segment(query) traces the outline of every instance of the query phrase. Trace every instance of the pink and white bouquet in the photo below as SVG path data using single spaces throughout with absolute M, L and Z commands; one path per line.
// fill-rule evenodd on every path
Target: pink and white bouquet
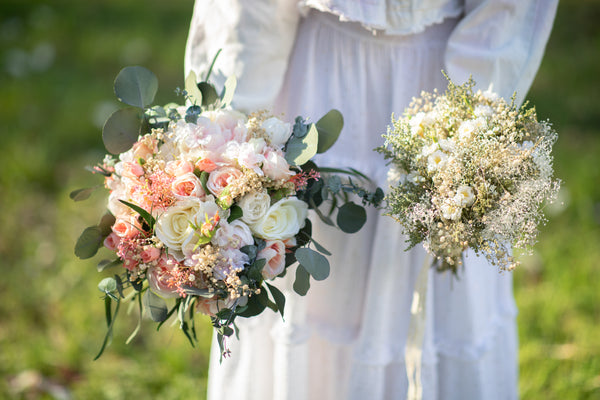
M 551 150 L 557 136 L 548 122 L 538 122 L 534 108 L 518 108 L 490 91 L 473 91 L 474 82 L 470 80 L 461 87 L 450 82 L 446 94 L 426 93 L 414 100 L 401 118 L 393 120 L 385 136 L 386 144 L 378 149 L 391 163 L 389 179 L 392 186 L 387 197 L 387 213 L 403 225 L 410 248 L 421 242 L 433 256 L 438 269 L 456 271 L 462 263 L 463 253 L 468 247 L 486 256 L 490 262 L 502 269 L 512 270 L 518 263 L 512 256 L 511 247 L 528 250 L 535 243 L 539 222 L 545 222 L 541 205 L 554 199 L 560 184 L 553 177 Z
M 312 239 L 308 211 L 328 199 L 336 199 L 338 225 L 346 232 L 356 232 L 367 218 L 363 207 L 346 199 L 347 192 L 359 194 L 365 203 L 376 204 L 383 198 L 382 191 L 369 192 L 349 180 L 343 181 L 334 171 L 361 177 L 357 171 L 319 170 L 310 160 L 316 153 L 325 151 L 335 142 L 343 124 L 340 113 L 333 110 L 315 124 L 308 124 L 299 116 L 293 125 L 263 111 L 247 115 L 230 108 L 236 81 L 229 79 L 221 96 L 207 81 L 196 84 L 195 75 L 187 80 L 184 95 L 190 106 L 150 107 L 157 87 L 156 76 L 142 67 L 128 67 L 121 71 L 115 82 L 115 92 L 121 101 L 135 107 L 118 110 L 107 121 L 103 130 L 104 144 L 111 153 L 93 171 L 104 175 L 104 186 L 109 190 L 108 211 L 99 224 L 86 229 L 76 244 L 75 253 L 81 258 L 91 258 L 102 245 L 116 254 L 116 259 L 101 261 L 99 269 L 116 266 L 120 272 L 101 281 L 99 288 L 105 295 L 108 330 L 100 355 L 107 344 L 121 300 L 138 301 L 141 319 L 144 308 L 154 321 L 162 323 L 174 314 L 179 319 L 180 327 L 193 344 L 195 311 L 211 316 L 222 348 L 226 354 L 225 338 L 232 335 L 235 317 L 249 317 L 259 314 L 267 307 L 284 315 L 284 294 L 269 282 L 286 274 L 287 268 L 297 262 L 294 290 L 303 296 L 308 289 L 310 276 L 319 281 L 329 275 L 328 252 Z M 72 192 L 71 197 L 79 201 L 90 195 L 92 187 Z M 334 222 L 317 210 L 318 214 L 329 224 Z M 173 299 L 170 309 L 165 299 Z

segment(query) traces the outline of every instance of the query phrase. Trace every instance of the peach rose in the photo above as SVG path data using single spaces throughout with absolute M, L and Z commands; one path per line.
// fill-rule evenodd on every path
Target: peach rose
M 207 187 L 211 193 L 218 197 L 227 186 L 235 180 L 241 177 L 243 174 L 239 169 L 232 167 L 222 167 L 213 171 L 209 176 L 207 183 Z
M 192 172 L 188 172 L 175 178 L 171 185 L 172 190 L 175 197 L 181 200 L 191 197 L 196 197 L 202 199 L 204 198 L 206 194 L 198 177 Z
M 105 239 L 103 243 L 106 248 L 112 251 L 115 251 L 120 243 L 121 239 L 120 238 L 115 232 L 111 232 Z
M 257 259 L 265 259 L 266 263 L 262 271 L 262 274 L 265 279 L 272 279 L 282 273 L 285 268 L 285 244 L 279 240 L 266 240 L 266 247 L 257 254 Z

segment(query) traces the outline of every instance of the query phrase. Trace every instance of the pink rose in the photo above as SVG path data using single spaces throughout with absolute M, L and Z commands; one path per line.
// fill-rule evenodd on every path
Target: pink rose
M 266 247 L 257 254 L 257 259 L 265 259 L 266 263 L 262 271 L 262 274 L 265 279 L 272 279 L 282 273 L 285 267 L 285 244 L 279 240 L 266 240 Z
M 116 250 L 121 241 L 120 237 L 114 232 L 111 232 L 105 239 L 103 245 L 108 249 L 112 251 Z
M 198 177 L 192 172 L 188 172 L 175 178 L 171 185 L 172 187 L 172 191 L 176 198 L 183 200 L 190 197 L 196 197 L 202 199 L 204 198 L 206 194 Z
M 235 180 L 239 178 L 243 175 L 239 169 L 232 167 L 222 167 L 213 171 L 209 176 L 207 183 L 207 187 L 211 193 L 218 197 L 227 186 Z
M 136 217 L 130 217 L 129 219 L 117 218 L 113 226 L 112 225 L 112 230 L 115 234 L 121 238 L 133 238 L 138 234 L 141 227 Z
M 282 153 L 278 151 L 272 149 L 268 149 L 265 153 L 265 161 L 262 168 L 264 175 L 274 180 L 287 180 L 290 176 L 294 175 L 294 172 L 290 171 L 289 166 Z
M 207 158 L 202 158 L 196 162 L 195 167 L 201 171 L 204 171 L 209 173 L 213 171 L 217 168 L 217 166 L 211 159 Z
M 153 246 L 145 246 L 145 247 L 140 255 L 143 263 L 147 264 L 158 259 L 160 257 L 161 253 L 160 249 L 157 248 Z
M 169 174 L 173 176 L 179 176 L 187 174 L 193 172 L 194 168 L 193 164 L 191 162 L 184 160 L 179 160 L 173 161 L 168 162 L 164 170 Z
M 123 167 L 122 176 L 132 179 L 137 180 L 138 177 L 142 176 L 145 172 L 143 168 L 139 163 L 135 162 L 124 162 L 122 166 Z
M 180 297 L 176 287 L 169 282 L 173 271 L 177 267 L 177 263 L 173 257 L 163 254 L 159 259 L 157 264 L 149 267 L 146 273 L 146 275 L 150 289 L 159 296 L 166 298 Z

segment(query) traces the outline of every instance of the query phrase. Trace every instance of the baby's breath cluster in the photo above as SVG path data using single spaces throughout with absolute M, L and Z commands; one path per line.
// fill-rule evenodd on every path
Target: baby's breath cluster
M 510 104 L 491 91 L 473 91 L 474 83 L 471 79 L 462 86 L 450 82 L 446 93 L 422 93 L 421 97 L 414 99 L 401 118 L 393 119 L 388 129 L 385 145 L 377 149 L 391 164 L 389 175 L 390 190 L 386 197 L 388 214 L 404 225 L 410 248 L 421 242 L 434 257 L 440 270 L 449 269 L 455 272 L 462 263 L 463 252 L 468 248 L 486 256 L 488 260 L 502 270 L 511 270 L 518 264 L 511 256 L 511 246 L 527 250 L 535 243 L 539 224 L 545 220 L 542 210 L 543 203 L 554 201 L 560 184 L 553 177 L 551 149 L 558 136 L 548 122 L 539 122 L 534 108 L 516 107 L 513 100 Z

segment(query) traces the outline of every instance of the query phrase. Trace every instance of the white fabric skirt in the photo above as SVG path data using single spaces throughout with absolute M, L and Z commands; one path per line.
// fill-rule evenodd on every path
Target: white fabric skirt
M 301 297 L 292 291 L 294 266 L 278 286 L 287 294 L 285 321 L 267 309 L 259 318 L 237 320 L 240 331 L 240 341 L 232 337 L 227 341 L 233 355 L 219 364 L 219 348 L 214 342 L 209 375 L 208 399 L 406 399 L 407 385 L 404 356 L 414 284 L 419 270 L 425 261 L 424 251 L 419 247 L 408 251 L 399 224 L 371 209 L 366 226 L 356 234 L 346 235 L 313 219 L 313 237 L 331 252 L 332 275 L 323 282 L 312 281 L 308 296 Z M 437 87 L 444 91 L 446 83 L 441 73 L 446 41 L 457 20 L 450 19 L 419 34 L 404 36 L 373 35 L 358 24 L 338 21 L 334 16 L 313 11 L 301 22 L 287 73 L 275 109 L 290 121 L 298 115 L 309 116 L 314 122 L 332 107 L 344 113 L 345 125 L 339 141 L 317 161 L 319 166 L 352 167 L 369 174 L 384 188 L 387 168 L 381 156 L 371 150 L 381 143 L 392 113 L 400 114 L 414 96 Z M 424 399 L 513 399 L 517 397 L 517 339 L 511 274 L 501 273 L 482 258 L 468 254 L 458 277 L 431 271 L 429 275 L 422 377 Z

